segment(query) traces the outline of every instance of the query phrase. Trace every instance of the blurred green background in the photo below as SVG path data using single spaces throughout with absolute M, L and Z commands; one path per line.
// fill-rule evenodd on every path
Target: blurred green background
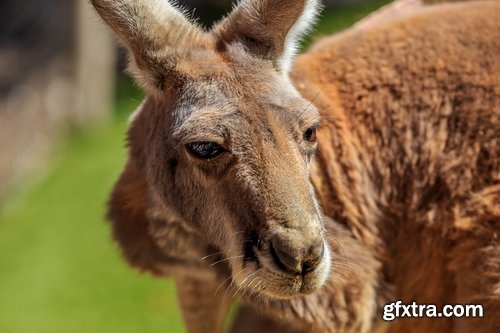
M 51 152 L 49 162 L 42 176 L 28 178 L 0 202 L 0 333 L 89 332 L 184 332 L 177 304 L 173 283 L 169 280 L 154 279 L 131 270 L 120 257 L 117 247 L 111 240 L 109 228 L 104 219 L 106 202 L 110 191 L 124 164 L 126 152 L 124 137 L 127 127 L 127 118 L 140 102 L 143 95 L 126 76 L 118 75 L 113 115 L 98 126 L 69 126 L 59 138 L 57 148 Z M 347 8 L 336 8 L 325 11 L 313 37 L 307 39 L 307 44 L 322 35 L 327 35 L 345 28 L 388 1 L 367 1 Z

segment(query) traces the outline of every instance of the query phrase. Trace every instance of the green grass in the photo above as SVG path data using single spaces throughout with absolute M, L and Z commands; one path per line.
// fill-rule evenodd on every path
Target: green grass
M 104 221 L 105 207 L 109 192 L 125 161 L 124 137 L 126 129 L 126 117 L 140 101 L 140 93 L 126 81 L 120 80 L 116 117 L 105 129 L 72 134 L 66 147 L 56 159 L 55 165 L 45 178 L 29 189 L 25 189 L 3 204 L 0 213 L 0 333 L 107 332 L 184 332 L 175 295 L 173 284 L 170 280 L 162 280 L 139 274 L 127 267 L 120 257 L 116 245 L 112 243 L 108 226 Z M 320 31 L 330 32 L 344 28 L 385 1 L 376 1 L 371 6 L 340 11 L 332 15 L 326 15 L 320 25 Z
M 0 332 L 38 332 L 179 332 L 183 330 L 174 296 L 173 284 L 169 281 L 158 280 L 143 276 L 128 268 L 120 257 L 115 245 L 111 242 L 109 228 L 103 221 L 105 205 L 110 189 L 124 162 L 124 151 L 123 136 L 126 126 L 124 119 L 119 118 L 105 130 L 74 136 L 66 151 L 48 177 L 30 191 L 26 191 L 12 200 L 4 207 L 0 217 Z

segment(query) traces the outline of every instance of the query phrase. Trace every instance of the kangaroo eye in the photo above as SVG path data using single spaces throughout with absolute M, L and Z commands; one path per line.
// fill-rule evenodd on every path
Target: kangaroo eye
M 317 129 L 315 128 L 309 128 L 304 132 L 304 136 L 303 137 L 305 141 L 312 142 L 316 142 L 317 138 L 316 133 Z
M 195 157 L 201 159 L 207 159 L 214 158 L 226 151 L 223 147 L 215 143 L 207 142 L 194 142 L 196 143 L 191 143 L 187 145 L 187 150 Z

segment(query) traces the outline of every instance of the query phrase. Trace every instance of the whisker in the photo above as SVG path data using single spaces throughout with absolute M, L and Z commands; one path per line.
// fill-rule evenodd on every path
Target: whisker
M 239 231 L 238 231 L 232 234 L 231 236 L 233 236 L 244 232 L 245 231 L 241 230 Z
M 261 269 L 259 269 L 254 272 L 250 274 L 243 280 L 238 288 L 233 295 L 233 299 L 239 291 L 244 287 L 247 288 L 249 285 L 245 287 L 245 282 L 251 277 L 255 275 L 261 271 Z M 258 276 L 254 278 L 254 279 L 258 277 Z
M 219 263 L 233 259 L 239 258 L 243 258 L 245 256 L 243 255 L 238 255 L 240 256 L 235 256 L 222 259 L 211 264 L 210 263 L 210 267 L 211 267 Z
M 250 287 L 255 280 L 258 279 L 258 276 L 255 276 L 245 287 L 245 289 L 250 289 Z
M 337 243 L 339 247 L 342 252 L 344 259 L 345 262 L 347 267 L 348 268 L 350 269 L 346 254 L 341 244 L 340 243 L 337 238 L 332 235 L 333 240 Z
M 262 290 L 265 285 L 265 283 L 263 279 L 259 277 L 257 277 L 250 283 L 253 283 L 256 279 L 257 281 L 257 283 L 252 288 L 249 292 L 248 294 L 251 296 L 255 295 L 259 292 L 258 291 Z
M 235 280 L 238 275 L 239 275 L 249 268 L 250 267 L 246 267 L 241 270 L 236 275 L 230 276 L 234 278 L 231 281 L 231 282 L 228 287 L 227 287 L 223 297 L 223 304 L 225 300 L 227 294 L 231 288 L 234 283 Z
M 257 248 L 259 248 L 261 240 L 261 237 L 263 232 L 262 230 L 259 234 L 258 240 L 257 243 Z
M 204 261 L 202 260 L 206 260 L 206 259 L 211 257 L 214 256 L 221 254 L 225 254 L 224 253 L 223 251 L 218 251 L 220 252 L 216 252 L 205 256 L 200 259 L 200 260 Z
M 217 293 L 224 284 L 231 279 L 232 279 L 232 275 L 231 275 L 221 283 L 217 288 L 214 293 L 214 296 L 218 294 Z
M 316 100 L 324 89 L 325 87 L 326 89 L 326 85 L 327 84 L 323 85 L 321 89 L 319 89 L 315 96 L 309 101 L 309 104 L 305 107 L 303 111 L 302 111 L 297 115 L 296 119 L 300 119 L 300 118 L 304 113 L 308 111 L 308 109 L 312 106 L 314 106 L 314 101 L 316 101 Z

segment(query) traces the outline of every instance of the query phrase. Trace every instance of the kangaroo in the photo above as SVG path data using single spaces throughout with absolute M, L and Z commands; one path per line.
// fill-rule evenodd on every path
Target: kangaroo
M 114 236 L 129 264 L 142 271 L 174 278 L 187 330 L 192 333 L 222 332 L 224 319 L 235 295 L 240 295 L 245 303 L 262 312 L 262 316 L 245 308 L 252 321 L 266 320 L 269 332 L 281 326 L 281 332 L 500 332 L 500 22 L 500 3 L 492 1 L 438 5 L 364 29 L 356 29 L 319 41 L 310 51 L 294 60 L 297 43 L 313 24 L 320 8 L 317 0 L 241 0 L 231 13 L 207 31 L 189 20 L 188 16 L 165 0 L 90 0 L 99 14 L 131 51 L 130 71 L 143 87 L 147 96 L 132 118 L 128 135 L 129 159 L 111 195 L 108 214 Z M 383 305 L 398 300 L 428 304 L 483 304 L 484 318 L 406 318 L 383 324 Z

